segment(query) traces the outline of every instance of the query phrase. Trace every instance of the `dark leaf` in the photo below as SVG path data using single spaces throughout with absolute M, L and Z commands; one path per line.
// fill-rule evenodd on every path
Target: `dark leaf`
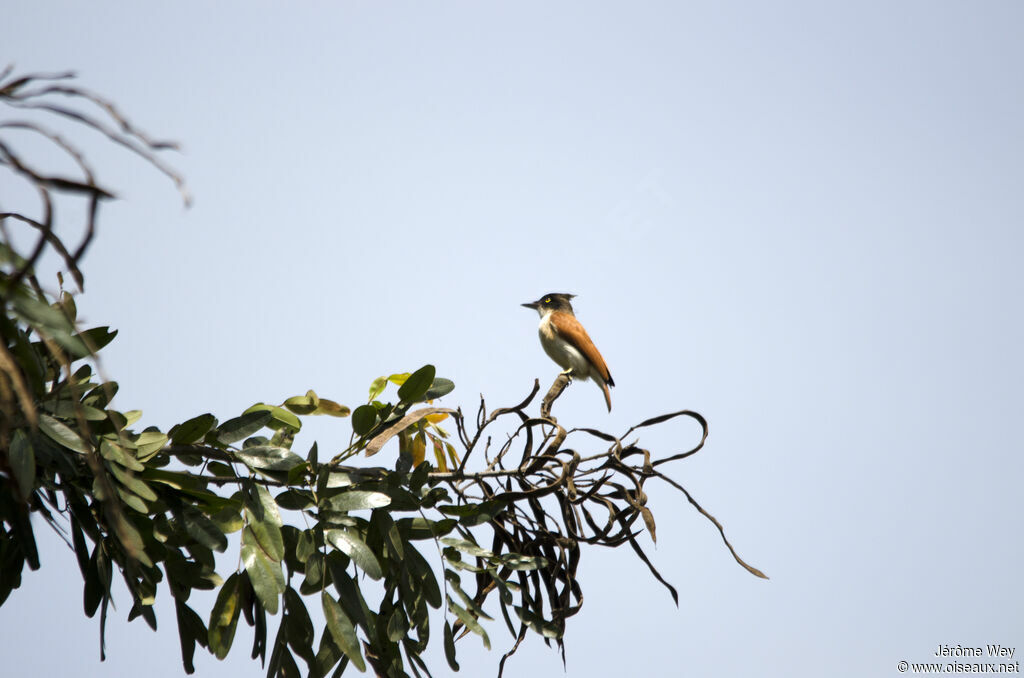
M 284 592 L 284 597 L 286 614 L 282 622 L 286 629 L 288 645 L 310 665 L 314 658 L 313 645 L 315 631 L 307 610 L 300 596 L 290 585 Z
M 209 648 L 218 659 L 224 659 L 227 655 L 232 643 L 238 620 L 240 611 L 239 585 L 240 575 L 236 573 L 229 578 L 221 588 L 211 612 L 208 634 Z
M 460 667 L 456 660 L 456 652 L 453 633 L 450 623 L 446 619 L 444 626 L 444 648 L 446 659 L 452 670 L 458 672 Z
M 287 471 L 298 465 L 306 463 L 303 459 L 286 448 L 267 445 L 245 447 L 241 450 L 234 453 L 237 458 L 251 468 L 275 471 Z
M 193 661 L 195 649 L 197 642 L 204 647 L 207 645 L 207 632 L 201 618 L 190 607 L 180 600 L 175 600 L 176 612 L 183 665 L 186 673 L 191 674 L 195 672 Z
M 223 444 L 231 444 L 244 439 L 257 432 L 269 422 L 272 416 L 269 411 L 262 410 L 248 413 L 226 421 L 216 429 L 218 441 Z
M 396 521 L 400 531 L 408 540 L 416 540 L 438 538 L 450 533 L 459 522 L 451 518 L 434 521 L 418 516 L 414 518 L 403 518 Z
M 333 639 L 332 635 L 329 631 L 325 631 L 321 636 L 320 645 L 315 658 L 315 663 L 314 670 L 310 670 L 310 678 L 323 678 L 341 659 L 340 670 L 347 665 L 348 660 Z
M 406 636 L 409 628 L 409 624 L 401 607 L 397 607 L 391 613 L 388 620 L 387 629 L 388 638 L 393 642 L 397 642 Z
M 322 601 L 323 609 L 327 622 L 327 626 L 334 641 L 341 650 L 361 672 L 366 668 L 354 627 L 350 618 L 338 602 L 326 592 L 322 592 Z
M 72 355 L 73 358 L 80 359 L 97 352 L 111 342 L 117 336 L 118 330 L 111 331 L 108 326 L 92 328 L 79 333 L 78 337 L 81 339 L 82 343 L 88 350 L 86 354 L 82 355 Z
M 312 496 L 308 491 L 291 489 L 278 494 L 275 499 L 279 507 L 290 510 L 301 510 L 316 505 Z
M 369 432 L 375 426 L 377 419 L 377 409 L 369 405 L 361 405 L 354 410 L 352 414 L 352 424 L 353 430 L 357 435 L 362 436 Z
M 432 384 L 424 396 L 424 400 L 433 400 L 441 397 L 453 391 L 455 387 L 454 382 L 445 378 L 435 377 Z
M 86 577 L 86 573 L 89 566 L 89 555 L 88 548 L 82 528 L 76 516 L 72 514 L 70 522 L 73 543 L 77 561 L 84 579 Z
M 430 388 L 434 380 L 435 374 L 435 367 L 428 364 L 412 373 L 399 388 L 398 395 L 402 402 L 411 403 L 423 401 L 425 395 Z
M 554 639 L 561 638 L 563 634 L 562 628 L 557 624 L 546 620 L 521 606 L 516 606 L 515 610 L 523 623 L 527 624 L 532 630 L 546 638 Z
M 225 551 L 228 542 L 225 535 L 216 523 L 196 508 L 186 504 L 183 510 L 183 520 L 185 529 L 188 535 L 204 546 L 212 550 L 220 552 Z
M 22 429 L 16 429 L 11 439 L 9 453 L 10 467 L 17 485 L 19 498 L 26 501 L 34 488 L 36 468 L 35 454 L 30 441 Z
M 198 442 L 216 425 L 217 419 L 212 414 L 206 413 L 188 420 L 171 428 L 169 432 L 172 443 L 176 445 L 186 445 Z

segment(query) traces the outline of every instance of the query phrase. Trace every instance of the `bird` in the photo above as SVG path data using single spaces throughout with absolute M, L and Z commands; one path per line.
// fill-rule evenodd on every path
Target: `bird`
M 548 293 L 536 301 L 520 305 L 536 310 L 541 318 L 538 329 L 541 345 L 547 355 L 563 369 L 563 373 L 572 378 L 583 380 L 593 379 L 602 391 L 609 411 L 611 411 L 610 387 L 615 385 L 606 363 L 585 329 L 575 316 L 570 300 L 577 295 L 566 293 Z

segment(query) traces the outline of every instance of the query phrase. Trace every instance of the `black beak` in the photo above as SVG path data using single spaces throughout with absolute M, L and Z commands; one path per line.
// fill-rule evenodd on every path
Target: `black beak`
M 539 306 L 539 302 L 528 302 L 530 303 L 525 303 L 521 304 L 521 306 L 536 310 Z

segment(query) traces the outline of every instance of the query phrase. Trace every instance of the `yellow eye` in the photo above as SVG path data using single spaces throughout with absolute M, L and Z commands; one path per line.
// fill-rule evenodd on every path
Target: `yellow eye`
M 550 299 L 552 298 L 548 297 L 543 300 L 544 305 L 545 304 L 550 304 L 552 300 Z

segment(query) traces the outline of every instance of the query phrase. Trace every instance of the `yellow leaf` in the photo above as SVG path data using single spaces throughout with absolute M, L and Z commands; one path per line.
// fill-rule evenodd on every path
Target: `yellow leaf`
M 413 438 L 412 453 L 413 466 L 414 468 L 424 461 L 425 457 L 426 445 L 425 435 L 421 432 Z
M 448 471 L 447 463 L 445 457 L 445 451 L 442 442 L 437 438 L 433 436 L 430 436 L 433 445 L 435 457 L 437 463 L 438 469 L 444 472 Z
M 445 442 L 444 444 L 447 450 L 450 459 L 451 459 L 453 467 L 458 468 L 461 462 L 460 458 L 455 448 L 451 443 Z

